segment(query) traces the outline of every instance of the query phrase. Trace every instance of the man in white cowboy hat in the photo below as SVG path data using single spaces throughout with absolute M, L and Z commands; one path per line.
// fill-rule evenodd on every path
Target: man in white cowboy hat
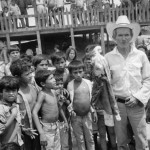
M 127 124 L 130 123 L 132 127 L 134 134 L 136 145 L 136 150 L 149 150 L 148 145 L 146 131 L 145 107 L 150 97 L 150 64 L 145 53 L 136 49 L 134 42 L 139 34 L 140 32 L 140 28 L 139 24 L 135 23 L 131 23 L 126 16 L 119 16 L 116 23 L 108 23 L 106 27 L 108 35 L 116 42 L 117 46 L 110 52 L 105 55 L 107 61 L 110 68 L 111 74 L 111 82 L 115 96 L 116 96 L 117 101 L 121 117 L 121 121 L 115 121 L 115 125 L 116 133 L 117 138 L 118 150 L 126 150 L 127 146 L 130 141 L 127 130 Z

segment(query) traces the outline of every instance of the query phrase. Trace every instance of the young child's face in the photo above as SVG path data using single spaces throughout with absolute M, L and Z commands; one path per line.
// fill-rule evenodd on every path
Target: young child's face
M 55 89 L 56 87 L 56 81 L 53 74 L 51 74 L 47 79 L 45 82 L 45 87 L 49 89 Z
M 56 69 L 58 69 L 61 70 L 59 69 L 63 70 L 65 68 L 66 64 L 65 60 L 64 59 L 63 57 L 62 59 L 58 60 L 60 61 L 54 62 L 54 67 L 55 65 Z
M 72 74 L 75 80 L 77 81 L 81 81 L 84 74 L 84 72 L 83 68 L 76 68 L 78 69 L 73 69 L 72 72 Z
M 3 89 L 3 97 L 4 101 L 9 102 L 7 103 L 12 103 L 16 101 L 18 92 L 18 90 L 16 89 L 11 90 L 13 89 Z
M 7 13 L 8 12 L 8 8 L 6 6 L 4 9 L 4 13 Z
M 101 69 L 95 66 L 93 69 L 95 76 L 101 76 L 102 73 Z
M 48 61 L 47 60 L 43 60 L 37 65 L 36 69 L 37 71 L 42 70 L 47 70 L 48 68 Z
M 73 50 L 71 50 L 69 54 L 69 57 L 72 61 L 74 59 L 75 55 L 75 51 Z
M 10 57 L 13 61 L 19 59 L 20 57 L 20 52 L 18 51 L 13 51 L 10 53 Z
M 63 88 L 63 80 L 58 80 L 60 81 L 56 81 L 56 84 L 58 88 Z
M 15 0 L 12 0 L 11 3 L 13 5 L 15 5 Z
M 21 77 L 25 79 L 27 83 L 31 83 L 32 77 L 32 70 L 31 69 L 29 70 L 24 72 L 21 76 Z

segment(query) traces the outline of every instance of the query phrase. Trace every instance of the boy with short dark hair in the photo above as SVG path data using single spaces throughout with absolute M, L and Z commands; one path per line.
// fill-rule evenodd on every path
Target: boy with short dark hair
M 68 125 L 69 121 L 70 123 L 69 118 L 70 116 L 68 111 L 67 108 L 69 106 L 70 102 L 70 96 L 68 91 L 64 88 L 63 81 L 63 73 L 60 71 L 56 70 L 55 72 L 55 76 L 56 84 L 58 89 L 56 90 L 56 94 L 58 101 L 59 106 L 62 110 L 67 120 L 66 120 Z M 62 116 L 59 116 L 60 126 L 60 134 L 61 146 L 61 150 L 69 150 L 69 147 L 70 149 L 72 145 L 71 144 L 71 134 L 70 130 L 66 130 L 66 122 L 64 122 L 64 120 Z
M 23 145 L 23 142 L 21 138 L 21 127 L 20 129 L 21 122 L 21 118 L 19 110 L 19 106 L 17 103 L 17 98 L 19 87 L 19 82 L 17 78 L 10 76 L 4 76 L 0 81 L 0 88 L 2 95 L 2 99 L 0 102 L 0 144 L 5 144 L 9 142 L 14 142 L 20 145 L 20 146 Z
M 70 83 L 69 81 L 68 86 L 67 88 L 70 94 L 71 102 L 71 103 L 68 107 L 68 109 L 72 116 L 71 118 L 73 130 L 77 141 L 78 149 L 81 150 L 95 150 L 95 147 L 92 132 L 92 122 L 91 113 L 94 120 L 95 121 L 97 120 L 96 116 L 97 117 L 95 112 L 91 106 L 91 99 L 92 85 L 91 81 L 88 80 L 83 78 L 84 72 L 84 65 L 81 61 L 77 60 L 75 60 L 71 62 L 68 67 L 70 73 L 74 78 Z
M 22 122 L 23 124 L 22 130 L 24 134 L 24 149 L 27 150 L 33 150 L 35 146 L 34 140 L 36 135 L 37 135 L 36 130 L 34 130 L 32 118 L 32 113 L 31 115 L 34 106 L 36 102 L 37 96 L 37 91 L 34 86 L 33 86 L 30 84 L 32 76 L 32 73 L 31 64 L 27 59 L 23 58 L 24 59 L 19 59 L 11 63 L 10 70 L 13 76 L 17 77 L 19 80 L 20 87 L 18 93 L 19 94 L 18 97 L 20 101 L 20 109 L 23 116 Z
M 56 52 L 51 56 L 51 60 L 54 67 L 58 70 L 63 72 L 63 77 L 64 87 L 68 86 L 67 85 L 69 76 L 69 72 L 67 68 L 66 67 L 66 58 L 65 53 L 61 52 Z
M 48 60 L 45 55 L 41 54 L 39 54 L 33 57 L 33 61 L 32 62 L 35 69 L 35 71 L 41 70 L 45 70 L 46 69 L 47 71 L 48 67 Z
M 9 57 L 10 62 L 5 66 L 5 75 L 12 75 L 10 71 L 10 66 L 12 63 L 14 61 L 20 58 L 20 50 L 17 45 L 15 45 L 11 46 L 8 50 L 7 53 Z
M 39 55 L 34 56 L 32 62 L 33 66 L 35 70 L 36 71 L 32 73 L 32 77 L 31 84 L 34 85 L 38 92 L 39 91 L 42 89 L 36 84 L 35 80 L 34 76 L 35 78 L 35 73 L 40 70 L 47 70 L 48 68 L 48 60 L 45 55 L 41 54 L 37 54 Z
M 56 83 L 53 73 L 54 75 L 54 72 L 49 70 L 39 70 L 37 73 L 36 71 L 35 80 L 38 86 L 40 86 L 42 89 L 39 93 L 38 95 L 37 102 L 34 108 L 33 113 L 33 118 L 36 126 L 40 135 L 40 142 L 41 146 L 45 148 L 47 150 L 53 149 L 54 150 L 60 150 L 61 148 L 60 141 L 59 122 L 58 123 L 59 112 L 58 103 L 55 91 L 56 87 Z M 40 120 L 38 114 L 40 110 L 41 115 L 41 119 Z M 63 120 L 66 121 L 66 119 Z

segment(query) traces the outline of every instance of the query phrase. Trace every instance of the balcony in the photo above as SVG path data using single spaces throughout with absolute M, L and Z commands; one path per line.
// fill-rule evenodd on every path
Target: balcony
M 60 34 L 69 33 L 71 36 L 72 45 L 75 46 L 74 41 L 74 34 L 88 33 L 91 31 L 100 31 L 102 43 L 103 43 L 104 39 L 103 40 L 103 35 L 105 31 L 105 26 L 107 22 L 115 22 L 118 16 L 121 15 L 127 15 L 131 22 L 137 22 L 141 24 L 141 26 L 148 26 L 150 23 L 150 10 L 148 5 L 145 9 L 140 6 L 139 7 L 125 8 L 119 7 L 115 8 L 113 7 L 109 9 L 100 9 L 96 8 L 88 10 L 80 11 L 67 11 L 67 10 L 64 12 L 60 11 L 58 12 L 54 11 L 49 13 L 45 15 L 36 15 L 18 16 L 0 17 L 0 39 L 5 39 L 6 37 L 8 48 L 10 45 L 10 38 L 17 39 L 31 39 L 34 37 L 33 36 L 37 38 L 38 42 L 38 46 L 41 50 L 41 44 L 40 37 L 41 35 L 50 34 Z M 35 22 L 34 26 L 29 26 L 28 28 L 24 27 L 18 26 L 18 21 L 20 20 L 31 19 L 31 17 L 33 22 Z

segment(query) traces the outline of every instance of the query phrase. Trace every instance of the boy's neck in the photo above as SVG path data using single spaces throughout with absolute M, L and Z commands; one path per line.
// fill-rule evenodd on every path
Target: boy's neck
M 52 93 L 52 89 L 47 88 L 43 88 L 42 91 L 46 93 Z
M 75 79 L 74 82 L 77 83 L 81 83 L 82 81 L 82 79 L 79 81 Z
M 26 85 L 21 85 L 20 88 L 21 91 L 26 91 L 30 89 L 28 84 Z
M 11 107 L 12 105 L 12 103 L 8 102 L 3 99 L 2 99 L 1 103 L 3 104 Z

